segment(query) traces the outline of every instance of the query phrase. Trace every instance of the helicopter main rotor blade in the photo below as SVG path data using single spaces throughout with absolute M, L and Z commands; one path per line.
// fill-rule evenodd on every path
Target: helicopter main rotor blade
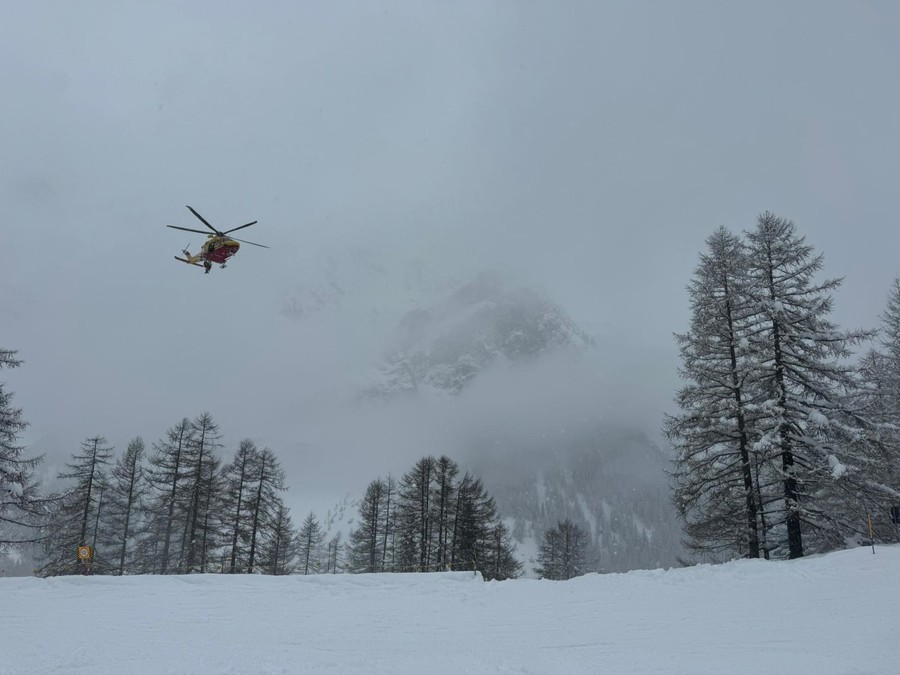
M 221 234 L 227 234 L 250 226 L 257 223 L 259 221 L 254 221 L 244 225 L 228 230 Z
M 191 206 L 187 205 L 187 208 L 200 220 L 210 229 L 218 235 L 224 234 L 217 230 L 194 209 Z
M 182 230 L 190 232 L 198 233 L 206 236 L 210 236 L 208 232 L 194 229 L 186 228 L 178 226 L 167 225 L 169 228 Z
M 266 248 L 270 248 L 269 246 L 263 245 L 256 243 L 232 237 L 230 238 L 246 244 L 249 244 L 260 247 Z

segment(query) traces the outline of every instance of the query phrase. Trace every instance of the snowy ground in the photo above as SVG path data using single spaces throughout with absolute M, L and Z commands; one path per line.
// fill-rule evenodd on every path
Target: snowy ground
M 858 549 L 790 562 L 741 561 L 724 565 L 610 575 L 592 575 L 565 582 L 526 580 L 487 584 L 471 574 L 294 576 L 286 577 L 241 576 L 0 578 L 0 672 L 5 673 L 363 673 L 816 673 L 900 673 L 900 547 L 880 547 L 874 556 L 870 549 Z

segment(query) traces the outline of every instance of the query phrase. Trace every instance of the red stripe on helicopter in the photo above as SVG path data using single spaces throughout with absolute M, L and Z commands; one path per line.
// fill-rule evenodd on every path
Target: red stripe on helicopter
M 239 244 L 235 242 L 231 242 L 221 246 L 213 251 L 207 253 L 205 257 L 211 262 L 216 264 L 220 264 L 224 263 L 239 250 Z

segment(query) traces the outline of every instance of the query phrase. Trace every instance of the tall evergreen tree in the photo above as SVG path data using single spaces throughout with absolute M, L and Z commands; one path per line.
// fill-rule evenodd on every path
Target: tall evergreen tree
M 890 290 L 887 306 L 881 317 L 881 327 L 880 342 L 885 354 L 889 360 L 892 376 L 900 381 L 900 278 L 896 278 Z M 900 390 L 894 394 L 900 399 Z
M 203 468 L 203 485 L 200 527 L 200 566 L 198 570 L 202 573 L 207 572 L 213 556 L 225 543 L 224 482 L 220 458 L 213 454 Z
M 38 529 L 50 505 L 48 500 L 40 496 L 40 484 L 34 477 L 35 468 L 42 461 L 41 457 L 29 458 L 24 455 L 24 447 L 19 444 L 19 436 L 27 426 L 21 410 L 12 405 L 13 394 L 5 389 L 4 383 L 0 380 L 0 556 L 8 549 L 34 543 L 40 538 Z M 0 368 L 17 368 L 22 362 L 16 358 L 17 351 L 0 349 Z
M 887 307 L 881 317 L 879 345 L 865 356 L 860 365 L 862 380 L 867 384 L 863 397 L 868 415 L 874 422 L 872 437 L 873 453 L 870 470 L 873 487 L 882 495 L 879 499 L 876 495 L 866 507 L 872 518 L 876 536 L 881 540 L 896 541 L 900 536 L 896 523 L 892 522 L 890 506 L 900 506 L 900 279 L 895 279 L 889 293 Z
M 384 524 L 388 519 L 387 491 L 385 481 L 379 478 L 371 482 L 367 487 L 366 492 L 359 505 L 358 520 L 358 527 L 351 532 L 349 553 L 350 567 L 352 571 L 369 573 L 383 571 L 384 545 L 382 538 L 385 531 Z
M 96 520 L 99 516 L 102 492 L 108 481 L 107 468 L 113 455 L 113 448 L 106 445 L 107 441 L 104 437 L 97 436 L 88 439 L 82 444 L 81 453 L 73 456 L 73 462 L 67 465 L 68 471 L 60 473 L 59 478 L 66 479 L 74 479 L 76 483 L 75 491 L 80 497 L 77 510 L 79 531 L 78 539 L 83 545 L 96 538 L 96 528 L 91 532 L 92 519 Z
M 546 531 L 537 558 L 539 566 L 535 571 L 543 578 L 554 580 L 567 580 L 584 574 L 588 571 L 585 558 L 587 543 L 587 537 L 585 533 L 580 527 L 568 520 L 558 523 L 557 527 Z
M 208 547 L 210 505 L 216 497 L 218 459 L 215 454 L 220 444 L 220 434 L 218 426 L 209 413 L 202 413 L 191 423 L 190 436 L 187 443 L 186 464 L 189 472 L 188 481 L 190 488 L 188 519 L 184 532 L 185 537 L 183 548 L 186 552 L 185 563 L 187 572 L 204 568 Z
M 335 574 L 344 571 L 345 561 L 344 551 L 345 547 L 342 541 L 342 537 L 341 532 L 337 532 L 326 544 L 326 562 L 325 573 Z
M 147 476 L 150 489 L 148 513 L 148 533 L 144 540 L 148 546 L 144 556 L 151 561 L 148 570 L 166 574 L 180 569 L 185 553 L 181 545 L 190 501 L 189 489 L 190 467 L 188 460 L 192 429 L 190 420 L 185 418 L 167 430 L 165 437 L 153 445 L 154 451 Z
M 432 563 L 432 519 L 431 500 L 436 460 L 429 456 L 418 460 L 410 470 L 402 476 L 399 487 L 399 494 L 397 527 L 399 536 L 398 547 L 398 558 L 403 571 L 429 571 Z
M 287 506 L 280 498 L 271 528 L 271 533 L 261 550 L 261 561 L 259 567 L 263 573 L 274 575 L 283 575 L 295 573 L 297 567 L 297 560 L 302 554 L 302 548 L 300 544 L 300 537 L 295 529 Z
M 759 507 L 760 492 L 756 483 L 754 443 L 758 440 L 755 425 L 760 395 L 749 341 L 756 329 L 756 306 L 748 293 L 746 273 L 748 262 L 745 246 L 739 237 L 720 226 L 707 240 L 707 252 L 701 255 L 700 263 L 688 288 L 692 316 L 689 332 L 676 336 L 682 359 L 681 376 L 689 383 L 678 391 L 676 400 L 682 413 L 666 418 L 665 430 L 676 451 L 673 475 L 675 487 L 674 502 L 685 523 L 689 546 L 699 550 L 727 550 L 753 558 L 761 556 L 760 536 L 765 519 Z
M 864 381 L 869 383 L 867 394 L 870 415 L 877 421 L 884 424 L 893 424 L 900 419 L 900 279 L 895 279 L 889 294 L 886 310 L 882 314 L 877 348 L 870 350 L 861 363 Z
M 394 540 L 396 528 L 395 522 L 397 509 L 396 504 L 397 487 L 396 480 L 389 473 L 383 487 L 384 500 L 384 527 L 382 535 L 382 546 L 380 566 L 380 571 L 386 571 L 394 569 L 395 547 Z
M 114 561 L 116 573 L 122 575 L 131 568 L 135 548 L 135 532 L 139 530 L 137 520 L 143 508 L 143 503 L 146 493 L 146 488 L 142 465 L 145 449 L 144 442 L 139 436 L 129 442 L 125 452 L 112 469 L 109 492 L 104 518 L 108 535 L 118 553 Z
M 485 562 L 482 572 L 484 578 L 488 580 L 505 580 L 519 577 L 522 569 L 522 562 L 515 556 L 515 547 L 508 528 L 502 521 L 498 520 L 490 529 L 484 558 Z
M 251 519 L 249 533 L 249 546 L 247 571 L 253 574 L 258 549 L 271 534 L 271 525 L 277 514 L 280 501 L 279 493 L 285 489 L 285 472 L 271 449 L 265 447 L 259 454 L 251 472 L 254 482 L 251 494 L 251 501 L 249 506 Z
M 430 501 L 431 507 L 430 519 L 434 541 L 434 564 L 436 568 L 441 569 L 448 565 L 450 554 L 450 539 L 452 532 L 456 476 L 459 472 L 458 464 L 445 455 L 437 459 L 434 468 L 434 479 L 433 494 Z
M 245 439 L 241 443 L 233 461 L 224 470 L 226 489 L 230 551 L 228 570 L 232 574 L 240 570 L 245 563 L 246 557 L 246 547 L 249 540 L 250 511 L 249 509 L 251 484 L 253 480 L 251 473 L 256 462 L 258 462 L 259 452 L 253 440 Z
M 486 491 L 480 478 L 476 478 L 467 472 L 457 486 L 454 512 L 450 569 L 472 569 L 480 571 L 484 574 L 488 566 L 488 551 L 490 550 L 491 530 L 498 520 L 494 500 Z
M 43 562 L 39 574 L 46 576 L 78 573 L 83 570 L 83 564 L 77 560 L 78 547 L 95 544 L 98 524 L 102 514 L 102 493 L 108 482 L 107 470 L 114 450 L 108 446 L 105 438 L 97 436 L 84 440 L 79 452 L 74 454 L 71 462 L 66 464 L 66 469 L 59 473 L 59 478 L 74 481 L 74 485 L 64 493 L 53 516 L 43 543 Z M 94 550 L 94 558 L 90 563 L 91 571 L 107 571 L 108 563 L 100 551 Z
M 756 308 L 758 329 L 750 337 L 757 356 L 759 381 L 764 399 L 760 447 L 767 461 L 763 471 L 778 477 L 782 485 L 783 510 L 777 524 L 784 529 L 787 557 L 798 558 L 808 550 L 818 551 L 841 545 L 853 520 L 863 518 L 827 502 L 828 496 L 849 495 L 862 486 L 854 455 L 862 452 L 864 419 L 849 404 L 857 388 L 853 369 L 847 362 L 851 346 L 871 336 L 864 331 L 842 332 L 828 319 L 834 303 L 830 294 L 840 286 L 841 279 L 815 281 L 824 260 L 796 231 L 793 223 L 767 212 L 759 216 L 756 228 L 747 233 L 749 289 Z M 805 532 L 813 539 L 811 547 L 803 542 Z
M 318 572 L 320 568 L 320 561 L 325 534 L 316 516 L 311 512 L 305 519 L 297 535 L 298 559 L 297 572 L 306 575 Z

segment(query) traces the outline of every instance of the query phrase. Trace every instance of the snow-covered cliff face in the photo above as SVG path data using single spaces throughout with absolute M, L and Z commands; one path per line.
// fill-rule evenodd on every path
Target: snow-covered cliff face
M 579 349 L 590 345 L 591 340 L 557 305 L 527 288 L 507 285 L 498 274 L 482 273 L 433 305 L 412 310 L 404 316 L 395 330 L 391 345 L 378 369 L 377 381 L 366 391 L 368 395 L 388 396 L 427 388 L 458 394 L 481 373 L 497 362 L 512 364 L 537 357 L 554 349 L 565 348 Z

